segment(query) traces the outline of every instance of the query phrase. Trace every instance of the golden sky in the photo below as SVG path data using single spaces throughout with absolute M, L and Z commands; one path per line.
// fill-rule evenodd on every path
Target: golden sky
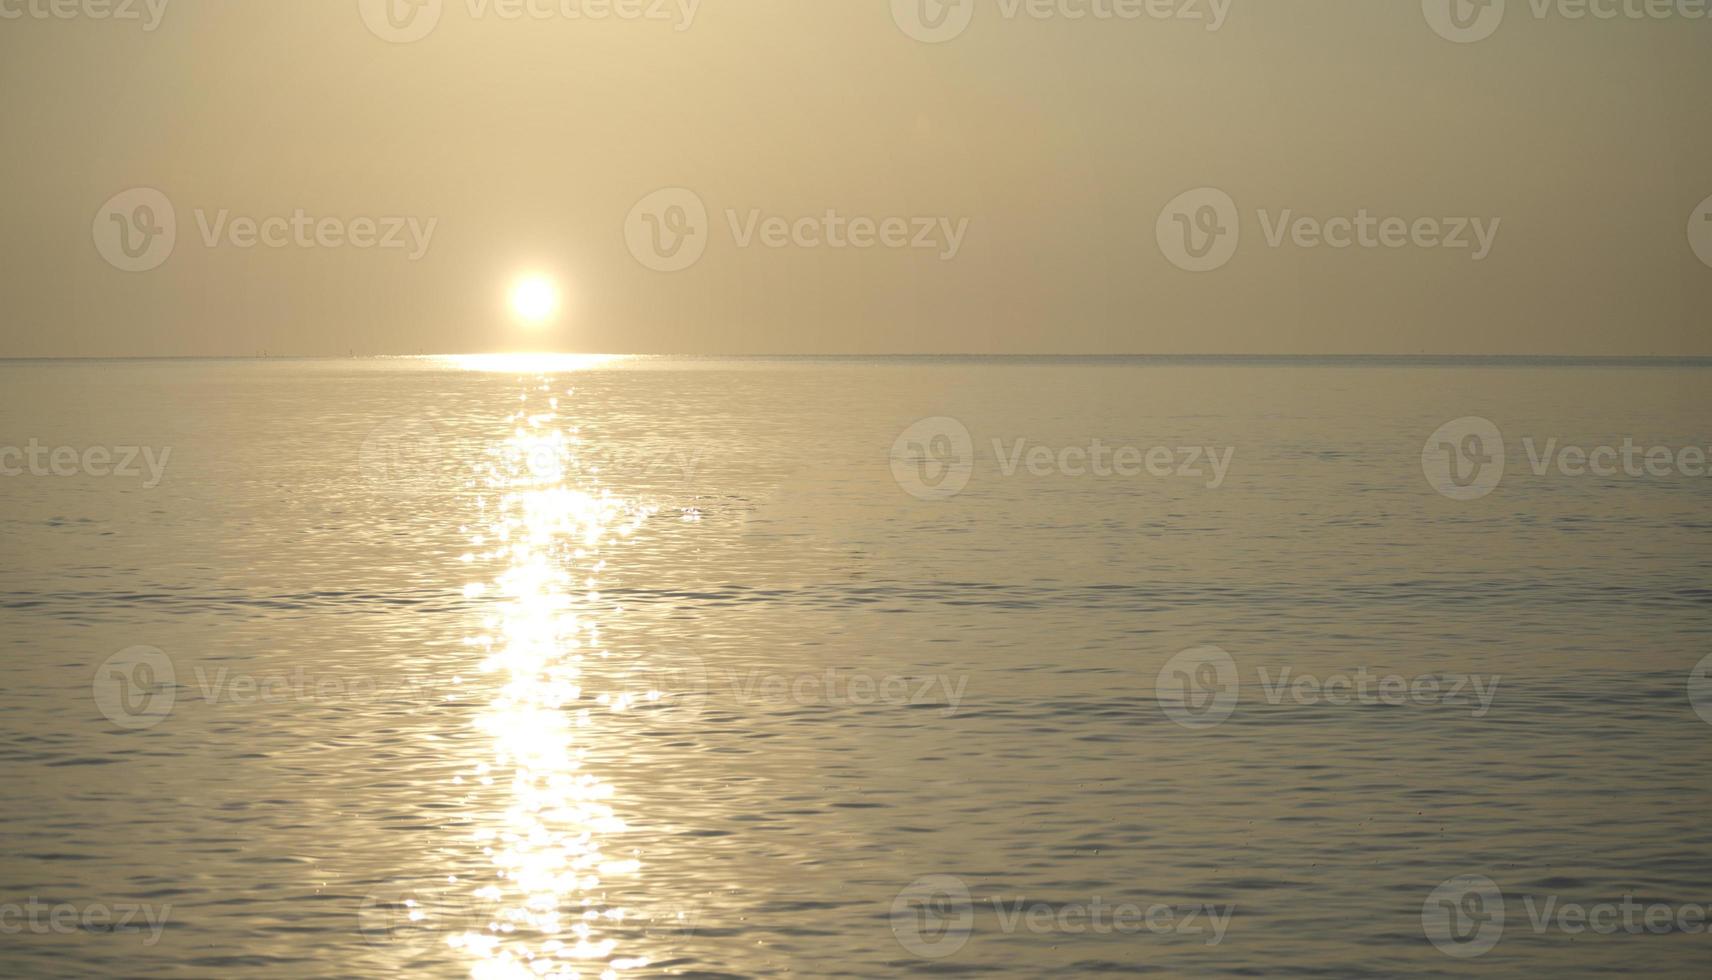
M 1695 2 L 1593 0 L 1610 18 L 1572 16 L 1586 3 L 1515 0 L 1483 12 L 1466 0 L 450 0 L 386 9 L 384 0 L 0 0 L 0 292 L 0 356 L 417 353 L 539 348 L 646 353 L 1375 353 L 1712 354 L 1712 22 Z M 556 283 L 562 301 L 547 327 L 520 325 L 507 294 L 525 273 Z

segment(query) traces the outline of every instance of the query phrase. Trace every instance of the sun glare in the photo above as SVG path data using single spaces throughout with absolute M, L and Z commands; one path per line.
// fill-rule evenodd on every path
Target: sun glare
M 545 323 L 557 313 L 559 306 L 558 290 L 552 281 L 542 276 L 527 276 L 517 281 L 510 294 L 510 305 L 513 312 L 524 322 L 532 325 Z

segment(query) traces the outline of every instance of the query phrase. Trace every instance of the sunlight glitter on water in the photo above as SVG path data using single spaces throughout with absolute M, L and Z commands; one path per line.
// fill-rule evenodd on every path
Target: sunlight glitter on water
M 610 365 L 616 362 L 636 359 L 634 355 L 554 353 L 495 353 L 491 354 L 435 355 L 428 359 L 448 364 L 464 370 L 521 374 L 546 374 L 582 371 Z
M 450 935 L 447 942 L 470 958 L 473 978 L 581 977 L 579 966 L 613 978 L 619 969 L 647 966 L 645 958 L 615 958 L 616 941 L 602 936 L 603 926 L 624 921 L 626 910 L 605 903 L 602 882 L 641 871 L 634 856 L 612 856 L 605 848 L 626 827 L 609 804 L 614 788 L 584 769 L 587 739 L 599 722 L 580 706 L 584 659 L 607 656 L 591 607 L 598 602 L 603 543 L 630 536 L 651 513 L 586 484 L 575 453 L 578 440 L 557 427 L 556 399 L 543 397 L 549 411 L 532 411 L 526 394 L 511 436 L 490 451 L 481 527 L 470 536 L 475 556 L 504 564 L 492 582 L 469 582 L 465 595 L 487 596 L 493 611 L 482 620 L 483 633 L 467 640 L 485 653 L 482 671 L 497 675 L 499 691 L 478 717 L 478 726 L 491 742 L 492 756 L 468 775 L 482 785 L 509 784 L 509 804 L 475 833 L 473 842 L 492 863 L 493 876 L 473 894 L 495 913 L 490 924 Z M 626 698 L 601 695 L 596 703 L 620 708 Z

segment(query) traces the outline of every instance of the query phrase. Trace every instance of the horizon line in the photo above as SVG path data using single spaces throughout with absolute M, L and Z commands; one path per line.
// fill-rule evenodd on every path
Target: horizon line
M 736 360 L 945 360 L 1074 361 L 1252 362 L 1318 361 L 1323 362 L 1399 362 L 1456 364 L 1509 363 L 1521 364 L 1648 365 L 1712 367 L 1712 355 L 1647 354 L 1643 355 L 1378 353 L 1287 354 L 1049 353 L 631 353 L 553 351 L 511 352 L 486 352 L 339 354 L 65 355 L 0 355 L 0 364 L 61 361 L 332 361 L 431 360 L 440 358 L 528 356 L 603 357 L 634 359 Z

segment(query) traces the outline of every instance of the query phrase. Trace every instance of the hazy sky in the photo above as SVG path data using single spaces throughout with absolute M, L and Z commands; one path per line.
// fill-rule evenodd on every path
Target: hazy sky
M 537 349 L 669 353 L 1415 353 L 1712 354 L 1712 113 L 1712 21 L 1658 0 L 1593 0 L 1615 18 L 1574 18 L 1578 4 L 1521 0 L 1454 22 L 1438 0 L 998 0 L 536 0 L 525 1 L 445 0 L 415 10 L 344 0 L 74 0 L 0 0 L 0 355 L 364 354 Z M 550 276 L 565 294 L 557 322 L 530 332 L 507 309 L 507 290 L 527 270 Z M 114 6 L 140 19 L 95 18 Z

